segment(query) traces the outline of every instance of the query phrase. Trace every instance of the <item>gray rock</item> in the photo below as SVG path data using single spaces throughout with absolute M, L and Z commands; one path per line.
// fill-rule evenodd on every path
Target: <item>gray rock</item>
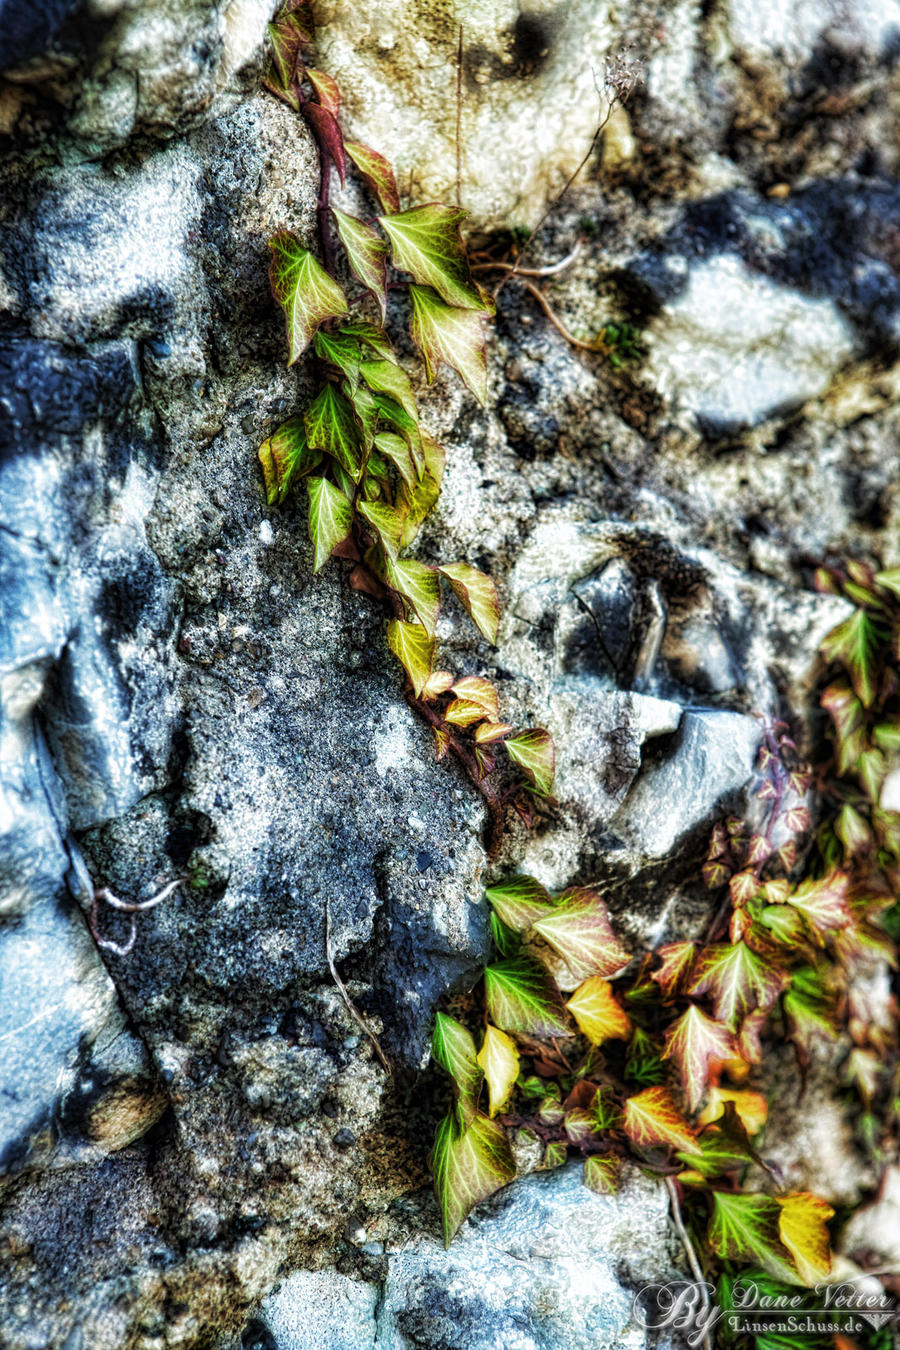
M 262 1304 L 259 1316 L 260 1330 L 266 1332 L 275 1350 L 368 1350 L 376 1345 L 376 1309 L 380 1292 L 376 1286 L 351 1279 L 332 1270 L 318 1272 L 297 1271 L 275 1289 Z M 252 1345 L 253 1327 L 244 1336 Z

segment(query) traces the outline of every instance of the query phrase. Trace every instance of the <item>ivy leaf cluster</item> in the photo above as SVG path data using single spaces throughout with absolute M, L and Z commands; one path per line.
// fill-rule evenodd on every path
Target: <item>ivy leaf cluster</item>
M 464 560 L 433 567 L 406 555 L 440 493 L 445 453 L 422 424 L 410 377 L 400 364 L 386 327 L 388 288 L 408 296 L 409 336 L 422 355 L 427 380 L 434 381 L 442 364 L 453 368 L 483 406 L 487 396 L 485 324 L 495 309 L 491 298 L 472 277 L 459 230 L 466 212 L 441 202 L 402 208 L 394 171 L 382 154 L 345 138 L 340 126 L 341 94 L 335 79 L 312 64 L 313 13 L 307 0 L 288 0 L 271 24 L 272 60 L 266 81 L 269 89 L 304 117 L 318 145 L 321 175 L 318 209 L 319 256 L 286 228 L 271 237 L 270 284 L 285 317 L 289 365 L 312 355 L 319 389 L 307 410 L 288 419 L 258 449 L 269 507 L 280 506 L 300 484 L 305 484 L 315 572 L 336 555 L 351 564 L 350 585 L 383 602 L 388 612 L 387 645 L 405 671 L 408 700 L 433 729 L 438 760 L 452 752 L 486 797 L 492 816 L 494 848 L 509 804 L 531 823 L 537 800 L 551 801 L 556 749 L 544 728 L 515 729 L 501 717 L 496 689 L 486 678 L 443 671 L 437 660 L 436 628 L 446 590 L 453 594 L 486 642 L 496 644 L 500 617 L 498 590 L 490 577 Z M 359 173 L 377 210 L 365 221 L 330 204 L 332 172 L 343 182 L 351 169 Z M 337 249 L 343 253 L 344 272 L 337 267 Z

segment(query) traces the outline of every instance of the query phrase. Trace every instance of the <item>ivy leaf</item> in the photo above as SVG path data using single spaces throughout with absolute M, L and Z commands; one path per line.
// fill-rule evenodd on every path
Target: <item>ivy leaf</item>
M 845 858 L 852 858 L 859 854 L 866 854 L 872 843 L 872 836 L 868 823 L 863 815 L 848 802 L 842 806 L 834 825 L 835 833 L 843 845 Z
M 489 1112 L 491 1119 L 504 1107 L 519 1073 L 519 1057 L 514 1042 L 506 1033 L 488 1024 L 481 1049 L 478 1053 L 477 1060 L 487 1082 L 489 1094 Z
M 818 1196 L 810 1193 L 799 1193 L 777 1198 L 781 1209 L 779 1228 L 781 1238 L 794 1260 L 799 1276 L 805 1285 L 815 1286 L 831 1274 L 832 1259 L 827 1221 L 834 1216 L 834 1209 Z
M 290 14 L 277 17 L 275 21 L 268 25 L 268 32 L 272 44 L 274 67 L 283 90 L 290 91 L 297 68 L 301 46 L 312 40 L 312 35 L 304 27 L 297 16 Z M 299 110 L 299 101 L 294 94 L 291 100 L 293 106 Z
M 434 381 L 441 361 L 451 366 L 460 376 L 482 406 L 486 404 L 487 392 L 486 349 L 482 314 L 473 309 L 447 306 L 432 288 L 410 285 L 413 314 L 410 331 L 413 341 L 422 349 L 429 383 Z
M 399 212 L 400 202 L 394 172 L 389 162 L 385 157 L 368 147 L 357 142 L 345 142 L 346 153 L 364 178 L 376 197 L 382 210 L 390 214 Z
M 552 1169 L 564 1165 L 567 1160 L 568 1154 L 567 1144 L 560 1140 L 556 1140 L 548 1143 L 545 1150 L 543 1160 L 543 1168 Z
M 433 728 L 436 746 L 436 761 L 439 762 L 444 759 L 450 748 L 451 741 L 449 732 L 445 729 L 440 727 Z
M 435 203 L 380 217 L 379 222 L 391 242 L 395 267 L 410 273 L 419 285 L 433 287 L 448 305 L 483 311 L 490 308 L 485 296 L 471 280 L 458 227 L 467 214 L 460 209 Z
M 503 742 L 511 758 L 517 764 L 532 784 L 537 795 L 544 797 L 550 796 L 553 784 L 555 765 L 555 747 L 550 733 L 542 728 L 530 728 Z
M 697 973 L 686 992 L 693 994 L 709 993 L 713 997 L 715 1018 L 735 1031 L 745 1016 L 758 1007 L 763 1010 L 770 1008 L 787 983 L 787 976 L 752 950 L 744 941 L 731 944 L 721 944 L 709 947 L 701 955 L 698 961 Z
M 676 942 L 661 946 L 655 953 L 661 960 L 661 966 L 651 973 L 651 979 L 658 984 L 665 999 L 672 1000 L 681 992 L 690 972 L 696 950 L 695 944 L 690 942 Z
M 521 947 L 521 936 L 502 922 L 492 910 L 490 916 L 490 925 L 492 938 L 501 956 L 510 957 L 517 955 Z
M 621 1159 L 614 1156 L 604 1156 L 595 1154 L 588 1157 L 584 1165 L 584 1183 L 587 1188 L 600 1195 L 613 1196 L 617 1194 L 621 1178 Z
M 429 638 L 433 637 L 440 606 L 440 585 L 436 571 L 422 563 L 409 559 L 388 562 L 386 574 L 389 585 L 400 594 L 413 610 Z
M 390 432 L 382 432 L 375 436 L 374 442 L 381 454 L 396 468 L 402 479 L 410 488 L 414 488 L 419 479 L 420 474 L 407 443 L 401 436 Z
M 582 1034 L 593 1044 L 598 1046 L 610 1039 L 627 1039 L 631 1029 L 630 1019 L 615 997 L 610 985 L 599 976 L 592 976 L 585 981 L 565 1004 L 573 1015 Z
M 709 1091 L 707 1104 L 698 1118 L 698 1124 L 702 1126 L 719 1120 L 725 1111 L 728 1103 L 732 1104 L 743 1127 L 749 1136 L 757 1135 L 765 1124 L 768 1116 L 768 1105 L 764 1096 L 758 1092 L 746 1090 L 732 1090 L 712 1087 Z
M 500 612 L 496 586 L 492 579 L 482 572 L 466 563 L 457 563 L 444 566 L 439 569 L 449 581 L 454 592 L 482 634 L 492 645 L 496 645 Z
M 417 623 L 410 623 L 394 619 L 387 625 L 387 637 L 390 648 L 404 667 L 409 678 L 416 698 L 421 697 L 424 686 L 431 673 L 435 649 L 435 641 L 429 637 L 422 625 Z
M 504 739 L 514 729 L 512 724 L 497 722 L 484 722 L 475 730 L 475 741 L 477 745 L 489 743 Z
M 464 1118 L 473 1116 L 482 1079 L 482 1072 L 476 1057 L 475 1044 L 470 1032 L 455 1019 L 438 1011 L 432 1041 L 432 1055 L 435 1060 L 452 1078 L 457 1091 Z
M 486 1003 L 492 1022 L 504 1030 L 522 1033 L 533 1036 L 567 1036 L 571 1034 L 565 1018 L 563 1004 L 555 984 L 543 966 L 528 956 L 519 957 L 487 966 L 484 973 Z
M 446 1247 L 472 1209 L 514 1179 L 516 1171 L 510 1146 L 502 1127 L 478 1112 L 465 1130 L 460 1131 L 451 1112 L 438 1127 L 431 1158 L 436 1194 L 441 1211 L 444 1242 Z
M 872 706 L 876 690 L 878 649 L 883 636 L 881 629 L 864 609 L 858 609 L 853 615 L 835 628 L 820 644 L 820 649 L 826 660 L 840 662 L 847 670 L 856 693 L 865 708 Z
M 735 1057 L 736 1049 L 733 1036 L 726 1027 L 710 1018 L 695 1005 L 691 1005 L 666 1032 L 663 1059 L 672 1058 L 678 1067 L 689 1110 L 693 1112 L 699 1108 L 706 1091 L 711 1063 L 721 1062 Z
M 833 1041 L 837 1036 L 834 1005 L 833 1000 L 818 971 L 813 966 L 802 966 L 793 972 L 790 987 L 784 995 L 783 1006 L 788 1029 L 788 1036 L 797 1048 L 803 1061 L 808 1061 L 813 1043 L 818 1040 Z
M 353 509 L 347 496 L 323 477 L 309 477 L 308 482 L 309 506 L 309 532 L 314 548 L 314 572 L 318 571 L 330 556 L 336 546 L 347 537 L 353 526 Z
M 422 522 L 438 499 L 444 464 L 444 450 L 428 433 L 422 431 L 420 437 L 425 464 L 421 480 L 412 491 L 402 485 L 398 498 L 398 506 L 403 506 L 406 512 L 403 546 L 407 547 L 417 534 Z
M 396 363 L 396 357 L 391 346 L 390 341 L 382 328 L 368 321 L 362 320 L 355 320 L 341 325 L 338 330 L 340 334 L 364 343 L 378 358 L 392 361 Z
M 751 1153 L 738 1140 L 727 1138 L 717 1129 L 706 1129 L 701 1133 L 690 1151 L 678 1151 L 676 1156 L 691 1169 L 707 1179 L 742 1170 L 752 1161 Z
M 273 295 L 285 312 L 289 350 L 289 365 L 294 363 L 308 346 L 320 324 L 326 319 L 340 317 L 347 312 L 347 303 L 343 291 L 324 270 L 312 254 L 289 231 L 281 230 L 268 242 L 273 255 L 269 273 Z
M 631 1143 L 640 1149 L 651 1149 L 660 1145 L 689 1152 L 695 1147 L 695 1136 L 690 1126 L 679 1111 L 670 1092 L 663 1086 L 651 1086 L 625 1101 L 624 1130 Z
M 307 67 L 305 74 L 314 88 L 320 105 L 336 118 L 340 115 L 340 92 L 337 83 L 333 77 L 313 67 Z
M 598 892 L 583 888 L 576 888 L 563 894 L 548 914 L 540 916 L 533 924 L 533 930 L 554 948 L 566 963 L 575 979 L 585 980 L 594 974 L 606 978 L 618 973 L 631 959 L 619 942 L 611 926 L 606 907 Z
M 394 509 L 378 501 L 362 501 L 357 504 L 359 512 L 374 530 L 388 560 L 388 571 L 390 571 L 399 551 L 403 525 L 402 519 Z
M 356 340 L 338 332 L 330 332 L 320 329 L 315 336 L 315 349 L 317 356 L 339 370 L 345 375 L 353 393 L 357 390 L 359 379 L 359 367 L 361 360 L 360 345 Z
M 281 504 L 296 481 L 307 475 L 321 463 L 322 456 L 319 450 L 310 447 L 306 437 L 303 418 L 297 415 L 284 424 L 261 445 L 257 453 L 263 470 L 268 506 Z
M 375 300 L 384 324 L 386 311 L 386 260 L 388 248 L 375 229 L 352 216 L 332 207 L 332 212 L 340 240 L 347 254 L 348 262 L 354 274 Z
M 791 907 L 802 914 L 816 934 L 821 936 L 831 931 L 847 927 L 853 920 L 847 901 L 850 879 L 847 874 L 834 870 L 822 879 L 803 882 L 791 893 L 789 901 Z
M 443 715 L 447 721 L 459 726 L 466 727 L 483 720 L 485 716 L 484 710 L 479 704 L 463 699 L 453 699 L 446 709 Z
M 371 362 L 362 362 L 360 369 L 363 378 L 374 393 L 383 393 L 400 405 L 415 427 L 418 423 L 418 412 L 408 375 L 397 365 L 388 359 Z
M 536 920 L 552 910 L 549 891 L 531 876 L 519 875 L 489 888 L 485 892 L 488 901 L 500 920 L 508 927 L 517 932 L 523 932 L 531 927 Z
M 372 450 L 379 416 L 379 410 L 371 391 L 365 386 L 359 383 L 355 388 L 352 380 L 346 380 L 342 387 L 344 394 L 352 404 L 354 417 L 359 433 L 363 450 Z
M 466 676 L 456 681 L 453 686 L 453 692 L 461 698 L 478 704 L 482 709 L 485 717 L 496 720 L 499 715 L 499 704 L 497 691 L 494 685 L 488 680 L 482 677 L 472 676 Z
M 359 474 L 361 466 L 359 431 L 352 404 L 329 382 L 321 391 L 307 411 L 305 419 L 306 434 L 310 446 L 324 451 L 337 461 L 347 474 L 355 480 Z
M 310 122 L 319 145 L 325 149 L 337 168 L 342 187 L 346 178 L 346 158 L 344 141 L 340 126 L 334 114 L 325 107 L 312 101 L 307 101 L 302 106 L 303 115 Z
M 758 1264 L 778 1278 L 797 1284 L 797 1274 L 789 1251 L 782 1241 L 779 1225 L 781 1210 L 777 1201 L 767 1195 L 713 1191 L 711 1195 L 712 1211 L 707 1232 L 707 1242 L 714 1252 L 730 1261 Z
M 435 698 L 448 691 L 452 687 L 454 676 L 448 671 L 435 671 L 430 676 L 423 689 L 422 697 L 427 700 Z
M 583 1108 L 576 1108 L 565 1111 L 564 1128 L 569 1142 L 577 1147 L 581 1146 L 595 1135 L 594 1121 L 591 1112 Z

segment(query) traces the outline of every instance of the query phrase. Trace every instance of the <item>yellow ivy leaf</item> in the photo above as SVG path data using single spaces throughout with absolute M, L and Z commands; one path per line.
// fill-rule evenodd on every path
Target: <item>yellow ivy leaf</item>
M 830 1275 L 832 1262 L 827 1221 L 834 1215 L 834 1210 L 826 1201 L 811 1193 L 798 1193 L 777 1200 L 781 1210 L 779 1218 L 779 1232 L 781 1240 L 793 1258 L 799 1275 L 805 1284 L 812 1286 Z
M 713 1087 L 709 1089 L 707 1104 L 698 1119 L 698 1125 L 702 1127 L 720 1118 L 724 1111 L 727 1103 L 732 1103 L 748 1135 L 752 1137 L 762 1129 L 767 1119 L 768 1107 L 765 1097 L 759 1093 L 747 1090 L 732 1090 Z
M 599 1046 L 609 1039 L 626 1039 L 630 1032 L 631 1024 L 627 1015 L 616 999 L 608 982 L 597 975 L 586 980 L 569 1000 L 566 1005 L 573 1014 L 581 1032 L 594 1044 Z
M 519 1072 L 519 1057 L 513 1040 L 504 1032 L 488 1024 L 482 1046 L 477 1056 L 477 1061 L 484 1074 L 489 1089 L 489 1114 L 492 1119 L 505 1105 Z

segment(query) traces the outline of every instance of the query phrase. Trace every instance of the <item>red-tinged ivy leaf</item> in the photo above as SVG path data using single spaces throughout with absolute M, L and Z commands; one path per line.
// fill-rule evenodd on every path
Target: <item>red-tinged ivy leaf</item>
M 307 481 L 309 500 L 309 532 L 314 548 L 314 572 L 318 571 L 329 557 L 337 545 L 348 536 L 352 528 L 354 516 L 351 503 L 343 493 L 323 477 L 310 477 Z
M 566 963 L 575 979 L 584 981 L 594 974 L 606 979 L 620 972 L 630 960 L 630 955 L 622 946 L 612 929 L 606 906 L 598 892 L 583 888 L 565 891 L 548 914 L 538 918 L 532 925 L 534 931 L 554 948 Z
M 282 230 L 275 234 L 268 243 L 273 255 L 269 273 L 273 295 L 285 312 L 289 350 L 289 364 L 293 364 L 308 346 L 320 324 L 328 318 L 339 318 L 347 312 L 347 303 L 343 291 L 324 270 L 312 254 L 290 232 Z
M 801 1280 L 806 1285 L 812 1288 L 828 1278 L 831 1272 L 832 1262 L 829 1233 L 826 1222 L 834 1216 L 834 1209 L 818 1196 L 807 1192 L 776 1198 L 780 1207 L 779 1228 L 781 1240 L 792 1256 Z
M 727 882 L 731 873 L 731 868 L 723 859 L 719 858 L 706 861 L 702 868 L 702 878 L 708 889 L 713 890 L 720 888 Z
M 511 724 L 496 722 L 484 722 L 475 729 L 475 741 L 477 746 L 502 740 L 515 729 Z
M 875 802 L 879 800 L 884 780 L 888 770 L 888 763 L 885 757 L 879 749 L 872 748 L 860 753 L 856 763 L 856 772 L 870 801 Z
M 445 757 L 449 750 L 451 742 L 449 732 L 442 728 L 433 728 L 436 745 L 436 759 L 439 763 Z
M 387 637 L 389 645 L 394 654 L 404 667 L 409 678 L 416 698 L 421 697 L 422 691 L 431 673 L 434 658 L 435 642 L 430 638 L 420 623 L 410 623 L 394 619 L 387 625 Z
M 506 740 L 504 744 L 509 756 L 518 766 L 532 785 L 539 796 L 549 797 L 552 791 L 555 768 L 555 748 L 553 740 L 549 732 L 542 728 L 530 728 Z
M 418 411 L 409 378 L 399 366 L 388 359 L 370 362 L 362 362 L 360 369 L 363 378 L 374 393 L 386 395 L 401 407 L 415 428 L 418 423 Z
M 483 407 L 487 401 L 487 373 L 484 316 L 475 309 L 448 306 L 432 288 L 410 285 L 413 314 L 410 331 L 413 340 L 422 350 L 429 383 L 435 379 L 441 362 L 445 362 L 455 370 Z
M 569 1142 L 576 1146 L 581 1146 L 594 1136 L 595 1132 L 593 1116 L 591 1112 L 582 1108 L 576 1108 L 566 1112 L 564 1119 L 564 1128 Z
M 486 717 L 496 720 L 499 715 L 499 706 L 497 690 L 493 684 L 485 678 L 474 676 L 467 676 L 456 681 L 453 686 L 454 693 L 459 697 L 478 704 L 482 707 Z
M 663 1146 L 691 1153 L 695 1146 L 695 1133 L 678 1109 L 670 1092 L 663 1086 L 651 1086 L 629 1098 L 625 1103 L 624 1132 L 635 1147 L 644 1150 Z
M 631 1030 L 630 1019 L 616 998 L 609 984 L 599 976 L 592 976 L 581 985 L 567 1002 L 566 1006 L 573 1015 L 581 1033 L 593 1044 L 598 1046 L 611 1039 L 627 1039 Z
M 433 637 L 440 608 L 440 585 L 436 571 L 426 565 L 410 559 L 405 559 L 394 562 L 388 561 L 386 574 L 389 585 L 400 594 L 414 612 L 429 637 Z
M 789 808 L 784 814 L 783 821 L 785 828 L 794 833 L 804 833 L 810 828 L 810 814 L 807 807 L 801 805 Z
M 361 466 L 361 450 L 359 430 L 351 402 L 330 383 L 324 387 L 306 413 L 305 420 L 306 435 L 310 446 L 322 450 L 333 458 L 353 480 L 357 479 Z
M 303 115 L 310 123 L 319 146 L 334 163 L 343 187 L 346 177 L 346 158 L 344 141 L 340 126 L 332 112 L 323 106 L 312 101 L 308 101 L 302 105 Z
M 541 964 L 526 955 L 487 966 L 484 973 L 486 1003 L 492 1022 L 504 1030 L 542 1037 L 571 1035 L 561 997 L 555 983 Z
M 849 803 L 845 803 L 838 815 L 834 825 L 834 829 L 844 848 L 845 857 L 849 859 L 868 852 L 873 842 L 872 832 L 865 818 Z
M 268 506 L 281 504 L 294 484 L 307 475 L 318 466 L 322 458 L 321 452 L 309 446 L 306 436 L 303 418 L 297 415 L 284 424 L 261 445 L 257 453 L 263 470 Z
M 404 483 L 414 489 L 420 478 L 420 473 L 408 444 L 404 438 L 392 432 L 382 432 L 375 436 L 374 442 L 380 452 L 397 470 Z
M 562 1141 L 557 1140 L 549 1142 L 545 1149 L 542 1165 L 544 1168 L 553 1169 L 564 1165 L 567 1160 L 568 1154 L 567 1145 Z
M 477 1060 L 487 1082 L 489 1094 L 489 1112 L 491 1119 L 504 1109 L 519 1073 L 519 1056 L 514 1042 L 506 1033 L 488 1024 L 481 1049 L 478 1053 Z
M 772 846 L 763 835 L 755 834 L 751 838 L 748 845 L 746 859 L 748 866 L 757 867 L 764 863 L 772 853 Z
M 734 1056 L 736 1051 L 733 1035 L 726 1027 L 710 1018 L 697 1005 L 691 1005 L 666 1032 L 663 1059 L 672 1058 L 678 1067 L 689 1110 L 693 1112 L 699 1109 L 706 1092 L 711 1064 L 720 1063 Z
M 485 294 L 471 279 L 458 227 L 467 214 L 460 209 L 437 203 L 433 203 L 379 218 L 379 222 L 391 242 L 395 267 L 410 273 L 419 285 L 432 287 L 449 306 L 478 310 L 491 310 L 492 306 Z
M 779 1223 L 782 1210 L 775 1199 L 766 1195 L 713 1191 L 711 1195 L 712 1211 L 707 1232 L 707 1242 L 711 1249 L 726 1260 L 760 1265 L 777 1278 L 796 1285 L 797 1274 L 790 1252 L 781 1240 Z
M 389 564 L 395 562 L 399 551 L 403 525 L 403 520 L 392 508 L 378 501 L 359 501 L 358 511 L 373 529 L 384 551 Z M 388 566 L 386 573 L 389 584 L 393 584 L 392 577 L 393 568 Z
M 878 652 L 883 636 L 882 630 L 864 609 L 858 609 L 853 615 L 835 628 L 820 644 L 820 650 L 826 660 L 841 663 L 847 670 L 856 693 L 865 708 L 872 706 L 876 690 Z
M 273 62 L 268 68 L 263 83 L 266 89 L 289 106 L 297 113 L 301 108 L 301 102 L 297 91 L 296 84 L 292 82 L 288 85 L 284 84 Z
M 452 1078 L 463 1112 L 463 1118 L 471 1118 L 474 1112 L 482 1080 L 482 1070 L 477 1059 L 475 1044 L 470 1032 L 455 1019 L 443 1013 L 437 1012 L 432 1042 L 432 1055 L 435 1060 Z
M 587 1188 L 600 1195 L 613 1196 L 617 1194 L 621 1179 L 621 1159 L 614 1156 L 603 1156 L 595 1154 L 586 1158 L 584 1166 L 584 1183 Z
M 472 1209 L 514 1179 L 517 1171 L 507 1137 L 501 1126 L 478 1113 L 466 1129 L 461 1131 L 452 1112 L 439 1124 L 430 1160 L 438 1202 L 441 1210 L 444 1242 L 446 1248 Z
M 704 1126 L 720 1119 L 725 1112 L 727 1104 L 731 1103 L 744 1129 L 750 1137 L 758 1134 L 765 1124 L 768 1116 L 768 1105 L 764 1096 L 760 1093 L 748 1090 L 732 1090 L 712 1087 L 709 1091 L 707 1104 L 698 1118 L 698 1124 Z
M 790 905 L 801 913 L 815 933 L 820 936 L 830 931 L 843 928 L 852 923 L 852 915 L 847 901 L 850 879 L 846 873 L 835 871 L 818 880 L 809 880 L 800 884 L 790 896 Z
M 711 860 L 727 854 L 729 846 L 727 833 L 722 822 L 717 822 L 711 833 L 707 856 Z
M 697 947 L 691 942 L 678 942 L 662 945 L 655 953 L 662 963 L 657 970 L 651 972 L 650 978 L 658 984 L 665 999 L 671 1000 L 681 993 L 690 973 Z
M 492 774 L 496 766 L 496 754 L 476 744 L 474 747 L 474 755 L 482 778 Z
M 552 911 L 549 891 L 531 876 L 519 875 L 488 888 L 484 894 L 497 916 L 507 927 L 516 932 L 523 932 L 530 928 L 536 920 Z
M 776 856 L 781 866 L 787 871 L 791 871 L 795 865 L 797 860 L 797 845 L 795 840 L 790 839 L 777 850 Z M 773 883 L 765 883 L 770 886 Z
M 751 871 L 741 871 L 733 876 L 729 882 L 729 891 L 733 905 L 737 906 L 744 905 L 754 898 L 760 889 L 760 882 L 755 872 Z
M 332 213 L 340 240 L 346 252 L 350 267 L 356 277 L 375 299 L 383 322 L 385 318 L 386 296 L 386 261 L 388 250 L 387 246 L 375 229 L 354 217 L 332 207 Z
M 753 920 L 747 910 L 742 908 L 734 908 L 729 923 L 729 941 L 734 944 L 749 936 L 753 927 Z M 761 945 L 767 945 L 764 938 Z
M 565 1112 L 558 1098 L 553 1096 L 547 1096 L 540 1104 L 537 1114 L 538 1121 L 545 1126 L 557 1126 L 564 1120 Z
M 320 105 L 330 113 L 335 119 L 340 115 L 340 92 L 337 83 L 333 77 L 313 67 L 307 67 L 305 73 L 315 91 Z
M 424 687 L 422 697 L 429 701 L 448 691 L 452 687 L 454 678 L 450 672 L 444 671 L 435 671 L 430 676 Z
M 386 158 L 368 147 L 359 143 L 347 141 L 345 145 L 346 153 L 362 175 L 378 201 L 383 211 L 392 214 L 399 212 L 400 204 L 394 171 Z
M 453 699 L 448 705 L 444 713 L 445 720 L 455 725 L 466 727 L 483 720 L 485 716 L 484 710 L 479 704 L 463 699 Z
M 765 900 L 774 905 L 787 903 L 790 897 L 790 882 L 785 878 L 775 878 L 763 883 L 762 892 Z
M 274 66 L 279 80 L 285 90 L 289 89 L 297 72 L 301 47 L 312 40 L 312 34 L 297 13 L 276 16 L 276 20 L 268 25 L 268 31 L 272 46 Z M 299 99 L 295 106 L 299 109 Z
M 761 1035 L 770 1015 L 770 1009 L 757 1009 L 745 1018 L 740 1028 L 737 1041 L 740 1058 L 748 1064 L 758 1064 L 762 1062 L 762 1054 Z
M 713 999 L 716 1019 L 736 1031 L 739 1023 L 757 1007 L 767 1009 L 771 1007 L 788 982 L 784 973 L 751 949 L 744 941 L 733 944 L 721 944 L 709 947 L 699 956 L 695 975 L 687 992 L 693 995 L 708 993 Z
M 496 585 L 490 577 L 469 564 L 460 562 L 443 566 L 438 570 L 448 579 L 455 594 L 481 633 L 491 644 L 496 645 L 499 623 L 500 611 Z

